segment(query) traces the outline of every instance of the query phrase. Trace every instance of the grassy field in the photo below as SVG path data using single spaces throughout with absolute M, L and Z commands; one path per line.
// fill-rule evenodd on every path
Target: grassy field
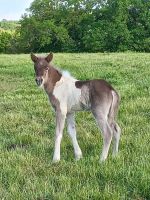
M 99 155 L 102 149 L 102 138 L 91 114 L 87 112 L 81 112 L 77 113 L 76 118 L 79 144 L 83 152 L 83 159 L 79 161 L 74 160 L 73 148 L 65 128 L 64 135 L 61 147 L 61 162 L 54 164 L 51 163 L 53 153 L 55 124 L 54 115 L 48 101 L 46 94 L 35 85 L 33 66 L 29 55 L 0 55 L 0 200 L 81 200 L 96 200 L 100 199 L 105 200 L 146 200 L 150 199 L 150 54 L 138 53 L 122 53 L 102 54 L 98 53 L 96 54 L 54 54 L 54 58 L 53 63 L 63 69 L 70 71 L 72 75 L 79 79 L 103 78 L 112 84 L 119 92 L 121 96 L 121 104 L 118 119 L 118 121 L 122 129 L 122 135 L 120 143 L 120 151 L 118 157 L 113 159 L 110 151 L 108 159 L 105 163 L 99 164 Z

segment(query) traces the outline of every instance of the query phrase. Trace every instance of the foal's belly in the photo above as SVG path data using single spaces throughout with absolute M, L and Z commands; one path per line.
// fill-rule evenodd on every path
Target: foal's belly
M 72 105 L 71 109 L 69 110 L 73 112 L 78 111 L 82 111 L 87 110 L 87 111 L 91 109 L 91 106 L 88 104 L 82 103 L 84 102 L 79 101 L 79 103 L 77 104 Z
M 71 111 L 82 111 L 83 110 L 81 104 L 79 103 L 80 104 L 76 104 L 71 107 Z
M 72 111 L 78 111 L 89 110 L 91 109 L 91 105 L 89 99 L 89 94 L 83 90 L 83 91 L 80 89 L 76 89 L 72 96 L 72 98 L 69 98 L 68 105 L 69 110 Z

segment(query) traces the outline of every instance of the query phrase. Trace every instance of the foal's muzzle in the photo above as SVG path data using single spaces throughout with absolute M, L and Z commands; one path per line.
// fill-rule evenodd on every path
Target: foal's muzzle
M 39 86 L 43 83 L 43 79 L 41 78 L 36 78 L 35 80 L 38 86 Z

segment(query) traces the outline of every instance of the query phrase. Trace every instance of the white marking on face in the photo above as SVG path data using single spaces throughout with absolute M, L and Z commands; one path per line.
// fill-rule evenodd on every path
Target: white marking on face
M 44 86 L 43 81 L 42 83 L 39 87 L 39 88 L 44 89 Z
M 43 65 L 43 61 L 41 61 L 38 63 L 42 66 Z
M 42 84 L 38 87 L 44 89 L 44 84 L 47 82 L 48 78 L 48 71 L 47 69 L 45 76 L 40 77 L 44 80 L 43 81 Z

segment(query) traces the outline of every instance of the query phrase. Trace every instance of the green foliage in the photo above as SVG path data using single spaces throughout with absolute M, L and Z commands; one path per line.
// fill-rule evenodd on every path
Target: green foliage
M 20 47 L 20 32 L 19 34 L 18 30 L 20 26 L 18 22 L 14 21 L 12 21 L 2 20 L 0 23 L 0 53 L 16 53 L 21 51 L 22 49 Z
M 96 0 L 98 1 L 90 0 L 56 0 L 58 1 L 50 0 L 34 0 L 27 12 L 22 18 L 19 25 L 16 24 L 17 34 L 17 40 L 14 38 L 11 44 L 11 48 L 4 52 L 23 52 L 27 53 L 32 51 L 37 52 L 46 52 L 50 51 L 59 52 L 107 52 L 126 51 L 128 50 L 149 52 L 150 50 L 149 42 L 150 28 L 150 1 L 144 0 Z M 14 27 L 14 22 L 6 22 L 4 21 L 0 23 L 1 27 L 5 28 L 5 26 L 10 27 Z M 12 45 L 16 48 L 14 49 Z
M 3 52 L 4 53 L 8 53 L 8 49 L 10 48 L 11 44 L 10 42 L 12 38 L 12 34 L 8 32 L 0 31 L 0 53 Z
M 129 12 L 130 14 L 128 20 L 128 27 L 130 31 L 132 38 L 131 45 L 131 49 L 137 51 L 144 51 L 149 52 L 150 50 L 149 42 L 150 28 L 150 1 L 144 0 L 146 1 L 140 0 L 131 0 L 132 4 L 130 6 Z
M 57 66 L 61 66 L 62 69 L 69 70 L 74 77 L 84 80 L 87 79 L 102 78 L 111 83 L 121 95 L 121 103 L 118 118 L 118 122 L 121 127 L 122 131 L 118 157 L 112 159 L 112 145 L 109 153 L 108 160 L 104 163 L 99 163 L 99 155 L 102 149 L 102 138 L 96 124 L 95 120 L 90 112 L 78 112 L 76 115 L 76 124 L 78 140 L 83 152 L 83 159 L 79 161 L 74 161 L 73 147 L 65 128 L 61 148 L 61 159 L 60 163 L 52 164 L 52 159 L 54 144 L 55 118 L 53 111 L 44 92 L 36 86 L 34 75 L 33 63 L 31 62 L 30 55 L 0 55 L 0 161 L 0 199 L 13 200 L 81 200 L 150 200 L 150 147 L 149 143 L 150 137 L 150 127 L 149 123 L 150 117 L 150 66 L 149 53 L 97 53 L 85 54 L 55 53 L 53 62 Z
M 35 0 L 32 4 L 29 10 L 31 14 L 25 17 L 22 21 L 23 32 L 26 30 L 30 22 L 23 26 L 26 20 L 32 21 L 34 18 L 33 29 L 28 29 L 32 32 L 26 34 L 22 33 L 24 42 L 26 38 L 33 41 L 29 43 L 33 46 L 28 48 L 29 50 L 45 52 L 52 50 L 55 51 L 87 51 L 91 52 L 104 51 L 124 51 L 128 50 L 145 51 L 149 51 L 149 46 L 147 42 L 149 37 L 150 30 L 148 29 L 150 20 L 146 20 L 149 16 L 149 1 L 137 1 L 131 0 L 119 1 L 115 0 L 101 1 L 87 1 L 71 0 L 61 1 L 43 0 L 39 1 Z M 138 10 L 139 14 L 134 11 Z
M 11 21 L 4 20 L 0 21 L 0 30 L 5 30 L 6 31 L 7 30 L 14 31 L 19 25 L 17 21 Z

